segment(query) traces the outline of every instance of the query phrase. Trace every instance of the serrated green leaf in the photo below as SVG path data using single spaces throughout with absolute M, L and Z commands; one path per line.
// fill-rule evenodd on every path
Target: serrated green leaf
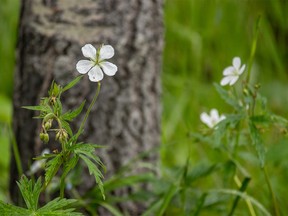
M 63 107 L 62 109 L 62 103 L 59 97 L 58 99 L 57 97 L 56 102 L 54 106 L 54 113 L 58 114 L 57 115 L 57 116 L 61 116 L 62 112 Z
M 34 185 L 32 181 L 33 180 L 27 180 L 29 179 L 25 176 L 22 176 L 19 182 L 17 182 L 18 188 L 19 186 L 20 191 L 28 209 L 31 210 L 36 211 L 37 209 L 39 196 L 41 191 L 42 183 L 41 185 L 41 181 L 40 177 Z
M 74 155 L 71 159 L 64 164 L 63 171 L 61 178 L 64 176 L 68 176 L 67 175 L 70 171 L 71 170 L 76 166 L 79 159 L 79 156 L 78 155 Z
M 48 92 L 49 96 L 52 97 L 50 96 L 57 97 L 61 92 L 61 86 L 57 85 L 55 81 L 53 80 L 50 88 Z
M 64 121 L 65 120 L 60 120 L 63 128 L 67 131 L 70 137 L 74 136 L 73 135 L 72 129 L 71 128 L 68 122 Z
M 103 197 L 104 200 L 105 198 L 104 189 L 102 180 L 100 179 L 104 178 L 103 175 L 96 165 L 92 162 L 89 158 L 82 154 L 78 155 L 80 156 L 83 161 L 84 161 L 88 168 L 90 175 L 92 175 L 93 174 L 100 190 Z
M 214 85 L 217 91 L 223 100 L 228 104 L 232 106 L 235 110 L 239 111 L 243 108 L 239 105 L 238 101 L 231 97 L 225 89 L 221 87 L 218 83 L 214 83 Z
M 89 158 L 90 159 L 92 159 L 96 164 L 100 165 L 102 169 L 106 172 L 106 170 L 105 166 L 97 155 L 93 154 L 94 152 L 94 148 L 89 145 L 85 144 L 81 144 L 85 147 L 83 148 L 79 148 L 73 151 L 78 155 L 82 154 Z
M 77 77 L 69 83 L 63 88 L 62 92 L 64 92 L 71 88 L 79 82 L 84 75 L 81 75 Z
M 48 106 L 44 106 L 41 105 L 37 106 L 22 106 L 22 108 L 35 111 L 41 111 L 47 113 L 51 111 L 51 110 Z
M 73 204 L 78 201 L 77 200 L 71 199 L 66 199 L 64 198 L 62 199 L 58 197 L 58 198 L 55 199 L 51 201 L 41 208 L 37 210 L 37 213 L 44 216 L 63 216 L 80 216 L 84 215 L 82 213 L 74 212 L 72 212 L 76 209 L 72 208 L 68 208 L 71 204 Z M 66 210 L 63 208 L 67 208 Z
M 94 152 L 96 148 L 105 148 L 106 146 L 89 143 L 85 143 L 81 142 L 79 143 L 77 143 L 73 145 L 68 149 L 72 151 L 73 151 L 77 149 L 78 149 L 90 152 Z
M 20 207 L 16 206 L 6 203 L 5 203 L 0 200 L 0 211 L 1 215 L 6 216 L 15 216 L 13 215 L 22 216 L 27 216 L 32 215 L 33 212 L 30 210 Z
M 265 162 L 265 156 L 266 152 L 264 146 L 263 141 L 258 130 L 252 120 L 250 118 L 249 124 L 249 128 L 252 141 L 252 143 L 255 148 L 257 152 L 260 163 L 260 165 L 263 169 Z
M 86 101 L 84 100 L 78 108 L 72 111 L 69 111 L 62 115 L 61 118 L 62 119 L 67 121 L 71 121 L 78 116 L 81 112 L 84 106 Z
M 62 154 L 58 154 L 57 156 L 50 160 L 46 163 L 45 174 L 45 186 L 47 186 L 52 179 L 56 174 L 63 161 L 62 160 Z

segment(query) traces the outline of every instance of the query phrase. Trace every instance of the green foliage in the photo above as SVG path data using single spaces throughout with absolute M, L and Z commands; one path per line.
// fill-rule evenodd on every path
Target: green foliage
M 61 116 L 61 119 L 67 121 L 71 121 L 75 118 L 81 113 L 86 101 L 83 101 L 80 106 L 76 109 L 72 111 L 69 111 L 65 113 Z
M 62 92 L 64 92 L 75 86 L 82 78 L 84 75 L 81 75 L 77 77 L 66 85 L 63 89 Z
M 45 186 L 47 186 L 58 171 L 60 167 L 63 162 L 63 157 L 62 153 L 55 155 L 53 159 L 51 159 L 46 163 L 45 172 Z
M 251 133 L 252 142 L 255 147 L 256 151 L 257 151 L 260 162 L 260 166 L 263 167 L 264 167 L 265 163 L 265 155 L 266 153 L 262 139 L 259 132 L 253 122 L 254 121 L 250 121 L 249 124 L 250 133 Z
M 214 85 L 217 91 L 221 97 L 226 103 L 230 105 L 237 111 L 241 111 L 242 107 L 239 104 L 239 103 L 231 92 L 226 91 L 225 89 L 218 84 L 216 83 L 214 83 Z
M 41 190 L 41 180 L 40 178 L 37 180 L 35 184 L 33 184 L 32 180 L 27 180 L 29 179 L 25 176 L 22 176 L 22 177 L 18 183 L 17 181 L 17 184 L 21 192 L 22 196 L 23 197 L 27 207 L 29 210 L 36 211 L 38 207 L 38 201 Z
M 3 216 L 17 215 L 34 216 L 55 216 L 59 215 L 70 216 L 79 216 L 84 215 L 80 213 L 74 212 L 74 208 L 70 208 L 71 204 L 75 204 L 76 200 L 69 199 L 65 199 L 57 198 L 49 202 L 41 208 L 38 208 L 39 196 L 42 189 L 41 179 L 40 178 L 34 183 L 25 176 L 22 176 L 21 180 L 17 183 L 27 207 L 27 209 L 16 206 L 9 204 L 3 203 L 5 202 L 0 201 L 0 209 Z
M 80 158 L 84 161 L 87 166 L 89 170 L 90 175 L 92 175 L 93 174 L 100 190 L 102 194 L 103 198 L 104 199 L 105 199 L 104 188 L 103 189 L 103 184 L 101 180 L 102 177 L 103 179 L 103 176 L 101 172 L 98 168 L 94 163 L 92 160 L 96 161 L 99 159 L 95 158 L 88 157 L 84 154 L 79 154 Z
M 63 216 L 61 215 L 68 216 L 80 216 L 84 215 L 82 213 L 74 212 L 74 208 L 66 208 L 68 207 L 72 204 L 73 204 L 78 201 L 72 199 L 68 199 L 62 198 L 62 199 L 58 197 L 53 200 L 49 202 L 44 206 L 37 210 L 37 212 L 39 215 L 48 216 L 58 216 L 56 215 Z

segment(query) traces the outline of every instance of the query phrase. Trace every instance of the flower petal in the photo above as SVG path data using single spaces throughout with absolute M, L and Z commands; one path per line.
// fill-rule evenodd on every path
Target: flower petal
M 102 62 L 101 61 L 100 65 L 106 75 L 110 76 L 114 76 L 118 69 L 116 65 L 106 61 Z
M 94 63 L 92 61 L 88 60 L 81 60 L 76 64 L 76 68 L 79 73 L 84 74 L 86 73 L 93 67 Z
M 231 76 L 230 79 L 229 85 L 231 86 L 236 83 L 237 79 L 238 81 L 239 76 Z
M 241 65 L 241 59 L 238 57 L 234 57 L 233 60 L 233 65 L 238 71 Z
M 94 82 L 98 82 L 102 80 L 104 76 L 103 72 L 102 71 L 98 65 L 94 66 L 88 73 L 88 74 L 90 81 Z
M 222 114 L 219 119 L 219 122 L 227 118 L 226 117 L 226 116 Z
M 113 57 L 114 55 L 114 48 L 110 45 L 105 45 L 101 47 L 100 51 L 99 60 L 109 59 Z
M 210 117 L 207 113 L 203 112 L 204 113 L 201 113 L 200 117 L 201 121 L 209 127 L 212 128 L 213 127 L 212 122 Z
M 96 60 L 96 50 L 94 46 L 90 44 L 87 44 L 83 46 L 82 49 L 81 49 L 84 56 L 91 59 L 92 60 Z
M 216 109 L 212 109 L 210 112 L 210 116 L 212 120 L 213 119 L 216 121 L 220 120 L 219 119 L 219 114 L 217 110 Z
M 239 76 L 240 75 L 244 72 L 246 65 L 245 64 L 240 68 L 239 72 Z
M 223 86 L 228 85 L 226 84 L 230 83 L 231 79 L 231 76 L 227 76 L 225 77 L 221 80 L 220 84 Z
M 225 76 L 234 74 L 235 68 L 232 66 L 228 66 L 230 67 L 225 68 L 223 72 L 223 76 L 224 74 Z

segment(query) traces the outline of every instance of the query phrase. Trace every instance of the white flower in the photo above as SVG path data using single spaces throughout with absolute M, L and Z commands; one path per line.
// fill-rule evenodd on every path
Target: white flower
M 28 172 L 27 173 L 28 175 L 32 175 L 34 174 L 41 169 L 44 168 L 46 160 L 47 159 L 40 159 L 42 160 L 37 160 L 33 162 Z M 50 150 L 48 149 L 44 149 L 41 154 L 43 157 L 45 154 L 49 154 L 50 152 Z
M 212 109 L 210 112 L 210 116 L 205 112 L 201 113 L 200 117 L 201 121 L 205 124 L 210 128 L 212 128 L 216 125 L 221 121 L 225 119 L 225 116 L 223 115 L 219 116 L 219 114 L 217 110 L 216 109 Z
M 235 84 L 239 77 L 244 71 L 246 66 L 245 63 L 241 68 L 241 59 L 238 57 L 234 57 L 233 59 L 232 66 L 225 68 L 223 72 L 224 78 L 222 79 L 220 84 L 223 86 L 229 84 L 231 87 L 234 83 Z
M 102 80 L 104 76 L 103 71 L 106 75 L 110 76 L 114 76 L 117 71 L 117 66 L 105 60 L 108 59 L 112 58 L 114 55 L 114 49 L 112 46 L 108 45 L 102 45 L 97 51 L 91 44 L 87 44 L 82 47 L 82 52 L 85 57 L 89 58 L 89 60 L 81 60 L 77 62 L 76 68 L 80 74 L 86 74 L 88 71 L 88 74 L 90 81 L 94 82 L 98 82 Z

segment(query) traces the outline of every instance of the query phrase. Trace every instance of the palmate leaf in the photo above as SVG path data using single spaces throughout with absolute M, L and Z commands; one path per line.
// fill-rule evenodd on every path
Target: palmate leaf
M 41 190 L 41 181 L 40 177 L 34 185 L 32 181 L 33 180 L 27 180 L 29 179 L 25 176 L 22 176 L 22 177 L 18 183 L 17 181 L 17 184 L 21 192 L 23 198 L 25 202 L 28 209 L 31 210 L 36 211 L 38 205 L 38 201 Z
M 46 187 L 55 175 L 59 169 L 59 168 L 61 165 L 63 161 L 62 160 L 62 154 L 60 154 L 56 155 L 53 159 L 49 160 L 46 164 L 45 173 L 45 185 Z
M 38 179 L 35 184 L 24 175 L 18 183 L 20 190 L 28 209 L 27 209 L 9 204 L 3 203 L 5 202 L 0 201 L 0 215 L 7 216 L 37 216 L 35 215 L 42 216 L 81 216 L 84 214 L 73 212 L 75 208 L 71 208 L 70 205 L 75 203 L 77 200 L 69 199 L 65 199 L 57 198 L 49 202 L 44 206 L 38 209 L 38 201 L 40 193 L 42 188 L 41 179 Z
M 78 108 L 72 111 L 69 111 L 65 113 L 61 116 L 61 120 L 62 119 L 66 121 L 71 121 L 78 116 L 81 112 L 84 106 L 86 101 L 84 100 Z

